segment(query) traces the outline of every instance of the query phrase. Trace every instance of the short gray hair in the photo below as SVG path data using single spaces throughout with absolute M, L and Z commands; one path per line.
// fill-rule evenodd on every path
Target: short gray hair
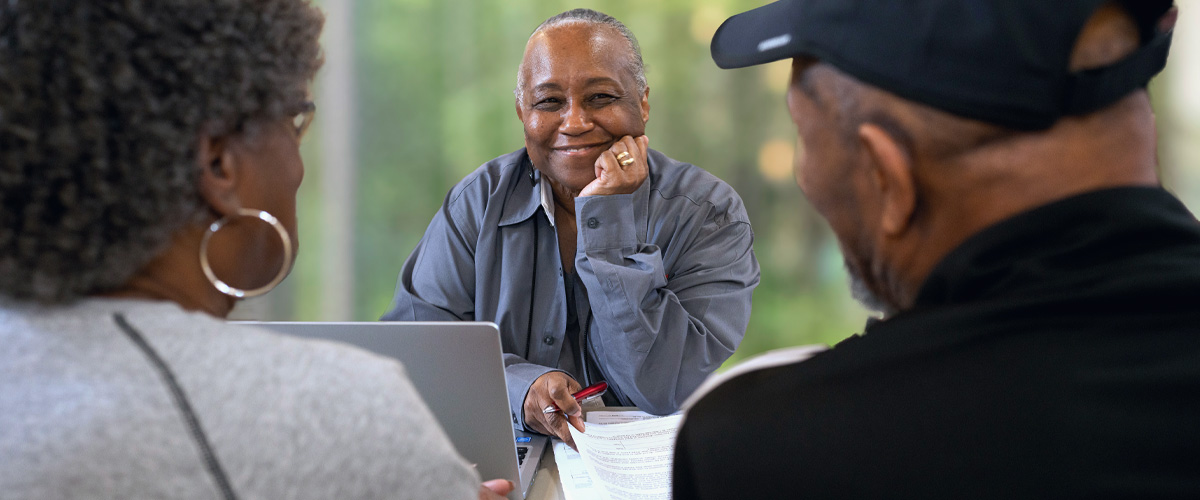
M 639 95 L 645 92 L 648 85 L 645 74 L 645 67 L 640 46 L 636 38 L 629 28 L 613 17 L 604 13 L 590 9 L 578 8 L 554 15 L 539 25 L 529 37 L 531 39 L 538 34 L 548 29 L 570 24 L 580 24 L 609 27 L 617 31 L 628 42 L 630 51 L 630 59 L 627 69 L 634 78 Z M 517 85 L 513 92 L 519 102 L 522 102 L 522 90 L 525 84 L 522 70 L 518 69 Z

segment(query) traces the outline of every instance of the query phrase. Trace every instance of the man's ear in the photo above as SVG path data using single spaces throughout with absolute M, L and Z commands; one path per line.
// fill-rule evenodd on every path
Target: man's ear
M 197 140 L 196 160 L 199 171 L 199 190 L 202 198 L 217 217 L 235 214 L 241 207 L 240 198 L 237 193 L 241 170 L 238 157 L 233 148 L 229 136 L 215 137 L 202 132 Z
M 514 98 L 514 108 L 517 116 L 520 121 L 524 124 L 524 110 L 523 110 L 519 99 Z
M 641 99 L 640 105 L 643 124 L 647 124 L 650 116 L 650 105 L 649 101 L 650 89 L 648 85 L 645 90 Z
M 859 138 L 871 161 L 872 175 L 880 202 L 880 228 L 887 236 L 898 236 L 910 227 L 914 216 L 918 196 L 914 170 L 913 158 L 901 144 L 881 127 L 871 122 L 860 125 L 858 132 Z

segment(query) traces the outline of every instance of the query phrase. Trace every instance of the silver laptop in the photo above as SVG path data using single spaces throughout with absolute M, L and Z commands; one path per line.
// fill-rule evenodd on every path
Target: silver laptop
M 499 333 L 496 324 L 488 322 L 238 322 L 247 325 L 261 327 L 289 335 L 330 340 L 350 344 L 400 361 L 418 391 L 461 455 L 476 466 L 482 479 L 507 478 L 519 486 L 508 498 L 518 500 L 527 494 L 548 440 L 543 436 L 514 431 L 508 404 Z

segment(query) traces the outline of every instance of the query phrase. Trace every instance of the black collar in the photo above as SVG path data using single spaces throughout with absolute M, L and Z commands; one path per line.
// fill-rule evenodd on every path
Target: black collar
M 1174 243 L 1200 243 L 1200 225 L 1180 201 L 1161 188 L 1141 187 L 1121 187 L 1085 193 L 1033 209 L 996 224 L 971 237 L 945 257 L 932 271 L 919 292 L 913 309 L 1031 294 L 1051 293 L 1050 288 L 1079 286 L 1078 279 L 1085 279 L 1093 274 L 1116 272 L 1110 266 L 1116 260 L 1158 250 Z
M 1130 187 L 1101 190 L 1072 197 L 1015 216 L 977 233 L 945 257 L 931 273 L 919 293 L 915 306 L 885 320 L 869 322 L 863 335 L 855 335 L 839 343 L 837 347 L 802 364 L 809 375 L 838 373 L 921 353 L 946 348 L 981 336 L 1020 332 L 1041 321 L 1091 322 L 1099 310 L 1116 316 L 1154 314 L 1156 308 L 1171 312 L 1194 309 L 1200 274 L 1200 225 L 1179 200 L 1160 188 Z

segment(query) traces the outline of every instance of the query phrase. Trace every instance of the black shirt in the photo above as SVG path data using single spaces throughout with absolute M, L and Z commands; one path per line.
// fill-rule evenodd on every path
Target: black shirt
M 1157 188 L 1117 188 L 1080 195 L 1029 211 L 980 232 L 949 254 L 932 272 L 912 309 L 868 326 L 866 331 L 805 362 L 747 373 L 719 386 L 690 410 L 676 442 L 674 498 L 1200 498 L 1200 224 L 1175 197 Z

